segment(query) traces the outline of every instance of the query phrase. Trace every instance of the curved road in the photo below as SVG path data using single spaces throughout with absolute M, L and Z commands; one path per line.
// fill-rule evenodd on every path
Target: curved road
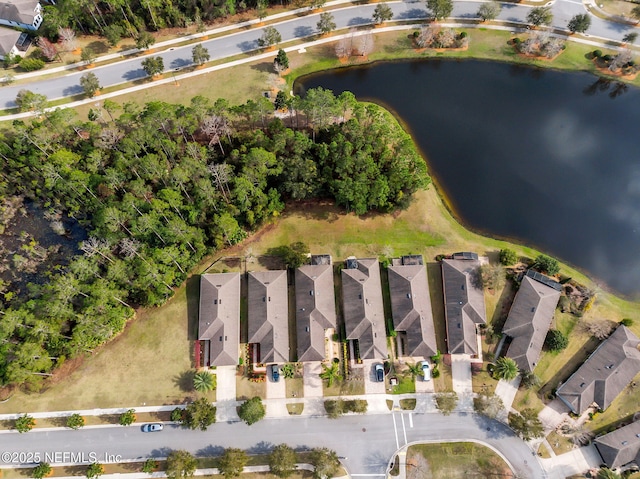
M 238 447 L 255 454 L 269 451 L 274 445 L 285 443 L 297 449 L 325 446 L 336 450 L 339 456 L 347 457 L 343 462 L 351 474 L 384 476 L 389 461 L 397 449 L 411 442 L 427 440 L 463 440 L 474 439 L 488 443 L 503 454 L 520 475 L 529 479 L 540 479 L 546 477 L 540 464 L 528 445 L 518 438 L 503 424 L 478 415 L 461 413 L 446 417 L 439 413 L 418 414 L 406 412 L 380 415 L 347 416 L 334 420 L 322 417 L 273 419 L 264 420 L 249 427 L 242 423 L 221 423 L 212 425 L 206 432 L 185 430 L 177 426 L 167 425 L 161 433 L 142 433 L 139 426 L 124 427 L 120 426 L 74 430 L 59 430 L 44 432 L 32 431 L 26 434 L 10 433 L 0 435 L 0 459 L 5 466 L 12 455 L 20 459 L 19 453 L 24 453 L 22 460 L 57 462 L 108 462 L 119 455 L 123 460 L 150 457 L 166 457 L 171 450 L 185 449 L 197 455 L 217 455 L 226 447 Z
M 0 109 L 15 107 L 16 94 L 23 88 L 46 95 L 49 100 L 72 96 L 84 92 L 78 81 L 85 72 L 74 72 L 58 78 L 36 80 L 27 84 L 6 86 L 1 89 Z M 252 51 L 258 48 L 257 40 L 262 34 L 263 28 L 255 28 L 201 42 L 208 50 L 212 61 Z M 98 77 L 103 88 L 140 79 L 147 76 L 140 63 L 145 57 L 136 57 L 91 69 Z M 287 20 L 274 24 L 282 35 L 283 42 L 307 37 L 318 33 L 316 26 L 320 14 L 311 14 L 306 16 Z M 361 26 L 370 23 L 376 5 L 358 5 L 331 11 L 338 29 Z M 592 23 L 589 31 L 589 35 L 604 39 L 621 40 L 623 36 L 636 27 L 611 22 L 592 16 Z M 421 2 L 390 2 L 389 6 L 393 9 L 395 21 L 418 21 L 426 19 L 429 15 L 425 4 Z M 191 54 L 193 44 L 185 46 L 172 48 L 154 55 L 163 57 L 166 71 L 175 71 L 192 65 Z M 553 27 L 564 29 L 570 18 L 576 14 L 586 12 L 583 4 L 576 0 L 556 0 L 553 4 L 554 21 Z M 526 16 L 531 7 L 506 2 L 497 20 L 525 23 Z M 456 19 L 475 19 L 480 1 L 455 1 L 452 17 Z

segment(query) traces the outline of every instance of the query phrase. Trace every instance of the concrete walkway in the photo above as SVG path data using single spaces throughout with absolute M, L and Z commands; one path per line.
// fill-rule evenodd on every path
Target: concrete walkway
M 539 418 L 542 423 L 547 434 L 554 429 L 568 417 L 568 409 L 561 400 L 556 398 L 546 405 L 539 414 Z
M 220 422 L 239 421 L 236 409 L 237 404 L 236 397 L 236 368 L 233 366 L 222 366 L 216 368 L 214 371 L 217 377 L 216 402 L 216 420 Z
M 501 398 L 503 402 L 506 411 L 510 411 L 514 400 L 518 390 L 519 385 L 521 381 L 521 377 L 519 374 L 516 378 L 510 381 L 500 380 L 497 385 L 495 390 L 495 394 Z
M 473 391 L 472 384 L 471 359 L 469 355 L 459 354 L 453 354 L 451 358 L 452 383 L 453 389 L 458 395 L 458 404 L 456 408 L 457 411 L 473 411 Z
M 602 460 L 594 445 L 579 448 L 567 453 L 553 457 L 544 459 L 540 459 L 541 464 L 548 475 L 548 479 L 562 479 L 583 473 L 591 468 L 598 468 Z
M 303 368 L 303 393 L 305 398 L 315 398 L 323 396 L 323 388 L 322 381 L 319 375 L 322 371 L 321 362 L 305 362 Z

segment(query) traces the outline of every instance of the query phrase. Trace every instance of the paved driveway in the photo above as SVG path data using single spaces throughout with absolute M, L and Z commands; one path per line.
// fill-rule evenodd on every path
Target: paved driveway
M 374 365 L 383 362 L 380 360 L 367 359 L 369 360 L 363 360 L 364 383 L 365 389 L 365 394 L 385 394 L 386 392 L 385 387 L 386 381 L 380 382 L 377 381 L 375 376 Z
M 305 398 L 314 398 L 323 396 L 323 390 L 322 381 L 319 376 L 322 370 L 321 362 L 305 362 L 303 366 L 303 389 Z
M 451 356 L 452 381 L 453 389 L 458 395 L 459 400 L 458 403 L 457 410 L 462 411 L 469 411 L 473 409 L 473 399 L 472 380 L 470 355 L 456 354 Z
M 275 382 L 271 376 L 271 372 L 272 364 L 267 367 L 266 392 L 266 399 L 282 399 L 286 398 L 286 387 L 284 378 L 281 375 L 279 381 Z
M 217 377 L 216 397 L 217 401 L 216 419 L 218 422 L 237 421 L 238 417 L 236 411 L 236 366 L 218 366 L 214 371 Z

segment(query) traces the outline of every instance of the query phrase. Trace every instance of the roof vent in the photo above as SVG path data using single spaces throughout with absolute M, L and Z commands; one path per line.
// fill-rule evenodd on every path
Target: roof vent
M 531 310 L 532 313 L 535 312 L 535 307 L 532 307 Z
M 411 299 L 411 293 L 407 293 L 406 296 L 408 299 Z
M 582 382 L 580 385 L 581 388 L 585 386 L 586 383 Z
M 216 299 L 214 299 L 213 303 L 214 305 L 218 304 L 218 300 Z
M 625 440 L 624 442 L 623 440 L 621 444 L 624 446 L 628 445 L 628 441 Z

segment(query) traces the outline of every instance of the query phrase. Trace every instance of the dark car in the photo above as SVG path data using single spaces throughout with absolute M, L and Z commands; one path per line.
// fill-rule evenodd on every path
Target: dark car
M 378 363 L 379 364 L 375 364 L 374 368 L 376 381 L 379 382 L 383 382 L 384 380 L 384 368 L 382 364 Z
M 163 424 L 157 423 L 149 423 L 151 424 L 146 424 L 142 426 L 142 432 L 158 432 L 163 430 Z
M 271 366 L 271 375 L 273 382 L 278 382 L 280 378 L 280 373 L 279 366 L 275 364 Z

